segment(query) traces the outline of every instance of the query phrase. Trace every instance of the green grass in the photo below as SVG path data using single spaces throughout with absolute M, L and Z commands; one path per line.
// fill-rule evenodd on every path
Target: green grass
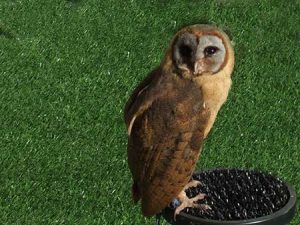
M 67 1 L 1 0 L 0 5 L 0 177 L 0 224 L 117 224 L 154 224 L 154 220 L 141 218 L 139 206 L 132 205 L 130 194 L 131 179 L 126 160 L 126 133 L 122 115 L 123 106 L 133 88 L 159 63 L 173 34 L 184 25 L 209 21 L 229 31 L 235 44 L 236 62 L 232 88 L 227 103 L 222 109 L 207 141 L 197 168 L 233 167 L 252 168 L 273 172 L 293 185 L 300 194 L 300 145 L 299 140 L 300 90 L 300 3 L 296 0 L 284 1 L 280 0 L 242 1 L 227 0 L 203 1 L 145 1 L 139 0 L 113 1 L 79 0 Z M 300 215 L 296 216 L 291 224 L 300 225 Z

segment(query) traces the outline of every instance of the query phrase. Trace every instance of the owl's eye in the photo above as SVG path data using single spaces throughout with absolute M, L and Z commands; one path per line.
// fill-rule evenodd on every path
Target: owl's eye
M 214 46 L 209 46 L 205 48 L 204 51 L 205 56 L 209 56 L 208 57 L 213 55 L 220 49 Z
M 182 46 L 181 44 L 179 51 L 180 51 L 180 55 L 184 57 L 191 57 L 192 53 L 192 49 L 188 46 L 184 44 Z

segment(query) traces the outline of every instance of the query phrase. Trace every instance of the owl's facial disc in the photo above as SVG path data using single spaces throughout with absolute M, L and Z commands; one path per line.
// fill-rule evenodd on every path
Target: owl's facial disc
M 221 68 L 224 62 L 226 53 L 226 49 L 223 43 L 222 39 L 217 36 L 211 35 L 204 35 L 199 37 L 199 43 L 197 47 L 196 56 L 195 55 L 196 60 L 194 66 L 194 73 L 197 74 L 201 74 L 207 72 L 209 72 L 213 74 L 219 71 Z
M 193 34 L 189 33 L 184 33 L 180 35 L 175 43 L 173 50 L 173 58 L 177 67 L 182 70 L 185 71 L 193 71 L 194 68 L 195 58 L 198 43 L 197 38 L 198 37 Z
M 188 33 L 184 33 L 179 36 L 174 46 L 173 56 L 175 63 L 179 69 L 190 72 L 192 74 L 197 76 L 205 73 L 209 73 L 213 74 L 219 71 L 221 68 L 225 59 L 226 50 L 224 45 L 222 39 L 217 36 L 211 35 L 202 35 L 199 37 L 194 34 Z

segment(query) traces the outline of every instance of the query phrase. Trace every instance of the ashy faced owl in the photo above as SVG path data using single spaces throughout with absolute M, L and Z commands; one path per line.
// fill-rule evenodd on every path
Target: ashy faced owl
M 177 33 L 172 40 L 160 65 L 141 82 L 133 92 L 125 107 L 124 116 L 128 134 L 128 163 L 133 179 L 132 194 L 135 202 L 141 200 L 143 216 L 152 216 L 162 211 L 175 198 L 180 199 L 181 205 L 176 209 L 176 214 L 186 207 L 195 207 L 210 208 L 208 206 L 193 203 L 205 196 L 201 194 L 190 200 L 185 194 L 185 188 L 199 184 L 195 181 L 189 182 L 194 171 L 201 149 L 202 143 L 209 132 L 222 105 L 226 101 L 231 84 L 231 75 L 234 64 L 234 53 L 229 39 L 226 34 L 216 27 L 207 25 L 193 25 L 184 28 Z

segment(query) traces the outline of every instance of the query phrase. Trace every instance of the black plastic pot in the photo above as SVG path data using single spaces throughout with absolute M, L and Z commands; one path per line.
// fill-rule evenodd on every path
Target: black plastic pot
M 287 203 L 282 208 L 275 212 L 269 215 L 255 218 L 254 219 L 240 220 L 218 220 L 206 219 L 190 215 L 186 213 L 181 212 L 180 214 L 176 216 L 176 222 L 174 219 L 174 209 L 167 208 L 163 211 L 162 215 L 170 224 L 175 225 L 193 225 L 191 224 L 200 225 L 287 225 L 292 219 L 295 213 L 296 207 L 296 194 L 293 188 L 289 184 L 285 183 L 284 184 L 287 188 L 289 192 L 289 199 Z

